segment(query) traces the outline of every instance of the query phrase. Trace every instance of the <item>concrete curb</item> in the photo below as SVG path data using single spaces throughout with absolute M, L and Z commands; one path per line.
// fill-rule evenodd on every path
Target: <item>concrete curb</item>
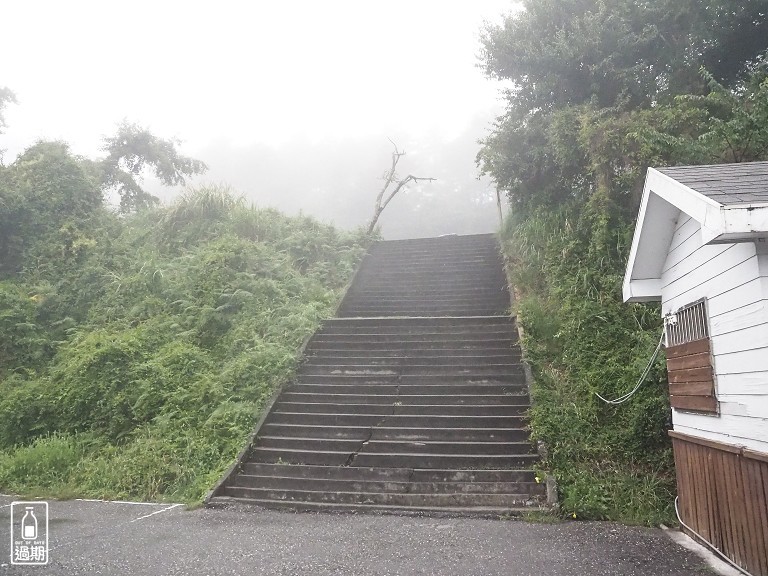
M 703 559 L 712 570 L 722 576 L 742 576 L 745 574 L 719 558 L 714 553 L 691 537 L 679 530 L 670 528 L 662 524 L 660 527 L 668 537 L 682 547 L 694 553 Z

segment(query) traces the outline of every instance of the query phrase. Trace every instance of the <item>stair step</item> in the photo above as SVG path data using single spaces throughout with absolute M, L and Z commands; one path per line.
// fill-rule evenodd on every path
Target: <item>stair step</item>
M 378 404 L 392 406 L 396 403 L 407 406 L 434 406 L 438 405 L 453 406 L 475 406 L 528 405 L 528 397 L 515 396 L 507 394 L 489 394 L 481 395 L 477 394 L 429 395 L 412 395 L 392 393 L 388 394 L 326 393 L 292 392 L 290 388 L 280 395 L 280 402 L 339 405 L 344 404 L 361 405 Z
M 434 415 L 451 416 L 455 415 L 464 416 L 514 416 L 523 415 L 529 408 L 528 403 L 500 405 L 451 405 L 441 404 L 433 405 L 385 404 L 318 403 L 294 402 L 280 400 L 274 406 L 274 412 L 281 412 L 311 414 L 319 413 L 348 414 L 403 415 Z
M 304 413 L 272 411 L 267 418 L 267 423 L 290 424 L 310 424 L 330 426 L 378 426 L 416 428 L 420 427 L 433 428 L 443 428 L 451 426 L 462 428 L 496 428 L 511 427 L 520 428 L 527 425 L 527 419 L 523 416 L 470 416 L 408 415 L 403 414 L 395 415 L 367 414 L 312 413 Z
M 320 491 L 331 492 L 382 492 L 404 494 L 408 493 L 421 494 L 479 494 L 540 495 L 544 493 L 544 485 L 533 482 L 414 482 L 391 480 L 332 479 L 318 478 L 304 478 L 240 474 L 230 486 L 267 489 Z
M 514 363 L 519 364 L 520 356 L 510 352 L 505 354 L 493 355 L 484 355 L 476 354 L 472 356 L 416 356 L 412 357 L 407 355 L 382 357 L 372 356 L 354 356 L 340 357 L 327 354 L 308 356 L 302 366 L 339 366 L 384 367 L 395 370 L 403 366 L 409 367 L 430 366 L 453 366 L 466 369 L 477 366 L 498 365 Z
M 405 454 L 438 455 L 471 454 L 475 456 L 494 456 L 532 454 L 532 445 L 528 442 L 491 442 L 423 441 L 367 440 L 362 442 L 356 439 L 281 437 L 259 435 L 255 445 L 256 449 L 291 450 L 306 450 L 332 452 L 353 452 L 360 450 L 360 454 Z
M 360 385 L 369 384 L 374 385 L 378 384 L 385 385 L 424 385 L 433 384 L 456 385 L 462 384 L 477 385 L 486 385 L 519 386 L 526 384 L 523 372 L 519 374 L 484 375 L 480 376 L 448 374 L 436 375 L 418 375 L 404 374 L 398 379 L 397 374 L 388 374 L 368 375 L 340 374 L 298 374 L 298 382 L 302 383 L 325 384 L 347 384 Z
M 320 479 L 393 481 L 402 482 L 498 482 L 534 482 L 535 473 L 531 470 L 487 469 L 470 470 L 405 468 L 348 467 L 276 464 L 247 462 L 243 464 L 242 472 L 249 475 Z
M 213 502 L 246 502 L 268 507 L 307 510 L 367 511 L 406 514 L 451 514 L 495 516 L 519 513 L 541 505 L 545 492 L 532 470 L 539 460 L 527 426 L 530 402 L 515 317 L 508 315 L 510 295 L 495 235 L 484 234 L 373 243 L 341 305 L 336 318 L 324 322 L 305 347 L 304 358 L 293 381 L 277 398 L 239 468 L 219 488 Z
M 352 504 L 266 500 L 258 499 L 217 496 L 211 500 L 211 505 L 246 504 L 271 509 L 283 509 L 298 512 L 318 512 L 316 511 L 347 513 L 368 513 L 388 515 L 410 516 L 434 515 L 447 517 L 454 516 L 488 518 L 505 518 L 522 516 L 530 512 L 531 507 L 492 507 L 470 506 L 461 507 L 435 506 L 414 506 L 408 507 L 388 505 L 369 505 L 356 503 Z
M 223 489 L 225 495 L 241 498 L 248 498 L 256 500 L 291 501 L 327 503 L 366 504 L 398 506 L 465 506 L 469 505 L 484 506 L 499 506 L 522 507 L 528 505 L 538 505 L 537 501 L 527 494 L 476 494 L 458 493 L 450 494 L 430 493 L 342 492 L 276 489 L 272 488 L 255 488 L 235 486 L 228 486 Z
M 441 454 L 407 453 L 356 453 L 352 450 L 348 451 L 289 449 L 260 447 L 256 446 L 250 450 L 250 460 L 255 462 L 298 464 L 375 467 L 390 467 L 401 468 L 405 467 L 434 468 L 528 468 L 538 460 L 538 455 L 532 454 L 510 455 Z
M 271 423 L 263 426 L 261 431 L 264 435 L 288 437 L 335 438 L 344 438 L 362 441 L 369 438 L 377 440 L 446 441 L 489 441 L 522 442 L 528 440 L 528 430 L 524 428 L 416 428 L 372 426 L 333 426 L 298 424 L 283 424 Z
M 402 395 L 421 395 L 436 396 L 467 395 L 505 395 L 516 397 L 527 395 L 527 386 L 523 384 L 516 385 L 507 383 L 499 384 L 463 384 L 459 383 L 449 384 L 384 384 L 350 384 L 317 382 L 306 380 L 302 380 L 286 389 L 293 393 L 318 394 L 333 394 L 346 395 L 350 394 L 373 395 L 381 394 L 388 395 L 397 395 L 398 389 Z

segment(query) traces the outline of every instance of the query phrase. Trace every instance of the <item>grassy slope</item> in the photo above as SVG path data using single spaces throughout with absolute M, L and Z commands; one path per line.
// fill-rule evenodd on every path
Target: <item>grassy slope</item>
M 621 297 L 623 266 L 631 237 L 631 229 L 597 217 L 590 207 L 531 214 L 521 221 L 509 220 L 501 236 L 518 294 L 516 312 L 525 331 L 524 348 L 534 373 L 532 429 L 535 438 L 544 442 L 549 450 L 542 467 L 557 478 L 563 514 L 584 519 L 613 519 L 636 524 L 655 524 L 673 521 L 672 504 L 675 492 L 673 460 L 666 431 L 669 425 L 669 408 L 663 359 L 658 359 L 648 378 L 631 400 L 619 406 L 605 405 L 594 393 L 613 399 L 632 389 L 657 343 L 662 326 L 657 309 L 651 306 L 623 304 Z
M 177 204 L 122 221 L 104 214 L 76 259 L 55 270 L 28 270 L 22 279 L 0 282 L 3 369 L 0 379 L 0 491 L 26 494 L 199 501 L 242 447 L 261 409 L 276 387 L 291 378 L 301 344 L 334 309 L 341 292 L 359 261 L 367 239 L 360 234 L 346 234 L 304 217 L 289 218 L 274 211 L 246 207 L 219 189 L 191 192 Z

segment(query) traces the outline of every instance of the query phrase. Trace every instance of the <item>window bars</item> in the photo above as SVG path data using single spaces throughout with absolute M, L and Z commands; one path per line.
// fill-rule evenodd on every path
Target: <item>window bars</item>
M 665 318 L 665 325 L 667 340 L 666 346 L 669 347 L 704 339 L 709 337 L 709 327 L 708 316 L 706 308 L 706 301 L 703 299 L 683 307 L 674 313 L 668 314 Z

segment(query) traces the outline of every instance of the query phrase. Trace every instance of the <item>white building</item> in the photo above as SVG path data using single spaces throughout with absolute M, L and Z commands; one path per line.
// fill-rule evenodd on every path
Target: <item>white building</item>
M 625 302 L 660 301 L 665 320 L 670 400 L 673 410 L 673 436 L 682 520 L 753 574 L 768 574 L 768 162 L 649 169 L 623 287 Z

